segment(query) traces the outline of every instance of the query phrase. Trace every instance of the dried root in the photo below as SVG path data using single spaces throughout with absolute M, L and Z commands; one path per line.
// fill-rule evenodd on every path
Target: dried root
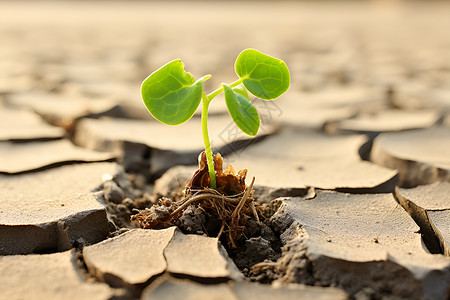
M 159 203 L 132 216 L 131 220 L 138 222 L 141 228 L 150 229 L 157 229 L 164 228 L 175 225 L 175 223 L 182 215 L 184 210 L 191 205 L 195 205 L 201 209 L 206 213 L 221 221 L 221 226 L 217 236 L 226 240 L 230 247 L 237 248 L 236 242 L 242 238 L 246 223 L 248 219 L 254 217 L 259 224 L 259 209 L 257 204 L 253 198 L 253 190 L 254 178 L 249 186 L 245 186 L 246 169 L 236 172 L 230 164 L 227 169 L 223 172 L 223 160 L 219 153 L 214 156 L 214 161 L 216 174 L 217 188 L 213 189 L 209 188 L 209 178 L 205 153 L 203 152 L 200 157 L 199 162 L 199 168 L 194 174 L 184 190 L 184 198 L 176 202 L 164 197 L 160 199 Z

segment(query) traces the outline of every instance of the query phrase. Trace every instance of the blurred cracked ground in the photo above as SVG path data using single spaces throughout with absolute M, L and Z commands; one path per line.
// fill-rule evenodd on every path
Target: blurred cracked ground
M 140 299 L 172 299 L 181 295 L 188 299 L 298 299 L 449 299 L 450 293 L 450 34 L 449 4 L 441 2 L 257 2 L 44 2 L 0 2 L 0 201 L 0 299 Z M 261 230 L 246 230 L 247 240 L 237 251 L 226 251 L 218 239 L 189 233 L 204 233 L 201 221 L 208 218 L 193 208 L 187 211 L 180 229 L 144 230 L 128 220 L 135 210 L 150 207 L 161 196 L 172 197 L 194 170 L 202 145 L 198 115 L 182 126 L 170 127 L 154 122 L 140 101 L 139 83 L 160 65 L 179 57 L 196 78 L 211 73 L 206 89 L 234 80 L 233 62 L 238 53 L 249 46 L 286 60 L 293 78 L 290 90 L 276 102 L 254 99 L 263 123 L 257 139 L 249 139 L 237 132 L 219 97 L 211 107 L 211 137 L 214 148 L 238 169 L 249 168 L 249 178 L 256 176 L 254 199 L 267 206 L 266 220 Z

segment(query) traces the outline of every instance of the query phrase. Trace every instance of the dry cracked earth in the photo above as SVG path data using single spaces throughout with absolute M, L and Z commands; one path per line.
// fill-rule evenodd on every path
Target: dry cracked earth
M 449 5 L 444 3 L 370 2 L 315 3 L 311 2 L 79 2 L 4 2 L 0 3 L 0 299 L 421 299 L 450 299 L 450 34 Z M 180 57 L 196 78 L 211 73 L 206 90 L 234 79 L 233 62 L 238 53 L 248 46 L 284 59 L 291 70 L 292 88 L 276 102 L 253 99 L 263 123 L 256 139 L 249 139 L 235 128 L 220 97 L 211 105 L 211 138 L 215 150 L 237 169 L 248 168 L 250 177 L 256 177 L 254 199 L 266 206 L 264 225 L 259 230 L 245 229 L 246 240 L 236 249 L 229 249 L 216 238 L 207 236 L 201 220 L 206 217 L 193 207 L 185 212 L 183 225 L 159 230 L 140 229 L 130 218 L 137 210 L 151 207 L 162 196 L 171 197 L 180 189 L 195 169 L 197 157 L 202 149 L 199 114 L 182 126 L 168 127 L 152 119 L 140 101 L 139 86 L 144 77 L 169 60 Z

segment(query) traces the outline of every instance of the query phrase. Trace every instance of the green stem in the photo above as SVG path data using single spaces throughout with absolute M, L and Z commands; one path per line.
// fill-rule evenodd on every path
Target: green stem
M 208 110 L 209 104 L 212 99 L 211 97 L 210 101 L 203 90 L 202 97 L 202 111 L 201 116 L 202 132 L 205 149 L 207 160 L 208 170 L 210 178 L 210 187 L 214 189 L 216 188 L 216 179 L 214 166 L 211 146 L 210 143 L 207 125 L 207 120 Z
M 207 96 L 208 101 L 210 101 L 218 95 L 224 91 L 224 89 L 222 85 L 220 87 L 211 93 Z M 242 83 L 243 81 L 243 79 L 240 79 L 236 81 L 228 85 L 232 88 Z
M 207 125 L 207 118 L 209 105 L 212 100 L 218 95 L 224 91 L 223 85 L 208 95 L 203 91 L 202 94 L 202 111 L 201 116 L 202 132 L 205 149 L 207 160 L 208 170 L 210 178 L 210 187 L 214 189 L 216 188 L 216 179 L 213 158 L 212 151 L 210 143 L 208 130 Z M 242 83 L 243 79 L 240 79 L 228 85 L 232 88 Z

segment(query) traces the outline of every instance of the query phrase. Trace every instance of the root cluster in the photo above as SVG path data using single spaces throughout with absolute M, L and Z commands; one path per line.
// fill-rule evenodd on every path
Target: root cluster
M 233 248 L 237 248 L 237 242 L 242 238 L 246 223 L 249 218 L 255 218 L 259 224 L 259 218 L 260 210 L 253 198 L 253 190 L 254 178 L 249 186 L 245 186 L 245 177 L 248 170 L 242 170 L 237 173 L 230 164 L 224 172 L 222 168 L 223 162 L 222 158 L 219 153 L 214 156 L 214 161 L 216 173 L 217 185 L 216 189 L 209 188 L 209 177 L 207 172 L 206 155 L 202 153 L 199 160 L 199 169 L 195 172 L 184 191 L 184 197 L 179 201 L 175 202 L 168 198 L 162 197 L 157 204 L 132 216 L 131 220 L 138 222 L 141 228 L 152 229 L 158 229 L 173 226 L 183 213 L 189 206 L 194 205 L 201 210 L 207 215 L 221 222 L 221 227 L 217 234 L 218 237 L 225 239 L 229 246 Z

